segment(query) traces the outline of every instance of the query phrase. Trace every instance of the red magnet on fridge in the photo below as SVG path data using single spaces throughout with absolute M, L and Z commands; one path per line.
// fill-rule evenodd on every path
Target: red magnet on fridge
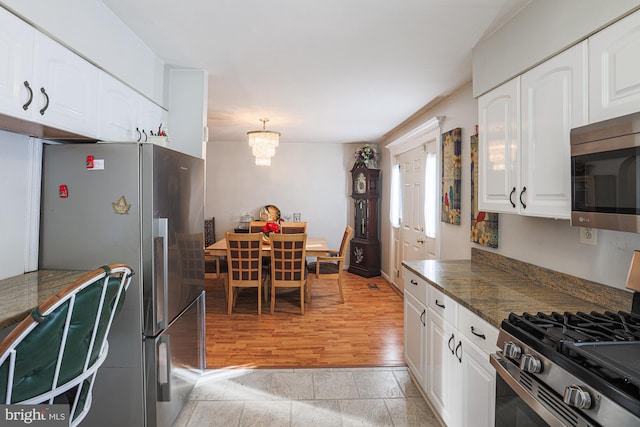
M 62 198 L 68 198 L 68 186 L 63 184 L 59 186 L 59 197 Z
M 94 167 L 94 156 L 92 155 L 88 155 L 86 159 L 86 168 L 89 169 L 93 169 Z

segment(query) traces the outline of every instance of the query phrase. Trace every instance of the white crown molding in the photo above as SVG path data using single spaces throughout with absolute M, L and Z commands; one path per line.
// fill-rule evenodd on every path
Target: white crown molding
M 432 134 L 439 135 L 440 131 L 440 124 L 444 118 L 444 116 L 436 116 L 407 132 L 384 147 L 389 150 L 392 156 L 395 156 L 411 150 L 425 143 L 425 139 L 432 139 Z

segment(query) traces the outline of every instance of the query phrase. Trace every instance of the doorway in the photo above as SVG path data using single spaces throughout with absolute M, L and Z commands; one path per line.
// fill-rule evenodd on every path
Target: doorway
M 387 146 L 391 151 L 394 165 L 399 171 L 399 177 L 393 185 L 397 186 L 396 190 L 400 198 L 396 213 L 392 212 L 391 217 L 398 216 L 399 220 L 392 228 L 392 236 L 393 248 L 391 256 L 393 283 L 398 289 L 403 290 L 404 278 L 402 262 L 406 260 L 439 259 L 438 225 L 439 216 L 438 157 L 439 119 L 434 118 L 405 138 L 395 141 Z

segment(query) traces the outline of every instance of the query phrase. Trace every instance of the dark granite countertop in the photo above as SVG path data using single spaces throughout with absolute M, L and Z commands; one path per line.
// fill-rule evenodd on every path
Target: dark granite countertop
M 0 330 L 12 326 L 23 320 L 31 311 L 35 307 L 40 305 L 70 284 L 88 272 L 84 271 L 47 270 L 40 270 L 9 278 L 0 280 Z
M 448 261 L 426 260 L 402 262 L 404 266 L 432 285 L 451 297 L 463 306 L 498 328 L 503 320 L 512 312 L 520 314 L 524 312 L 563 312 L 621 310 L 630 310 L 632 294 L 626 291 L 578 279 L 574 277 L 529 265 L 520 265 L 521 262 L 498 256 L 501 268 L 495 266 L 496 258 L 490 255 L 491 259 L 482 259 L 486 254 L 475 258 L 472 253 L 472 260 Z

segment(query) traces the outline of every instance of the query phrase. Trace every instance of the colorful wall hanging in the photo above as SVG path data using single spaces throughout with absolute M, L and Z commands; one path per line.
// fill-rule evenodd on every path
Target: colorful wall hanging
M 460 225 L 461 193 L 461 128 L 457 128 L 442 134 L 442 174 L 441 221 L 452 224 Z
M 494 248 L 498 248 L 498 219 L 499 215 L 496 213 L 489 213 L 478 210 L 478 134 L 471 136 L 471 163 L 471 226 L 470 241 L 485 246 Z

